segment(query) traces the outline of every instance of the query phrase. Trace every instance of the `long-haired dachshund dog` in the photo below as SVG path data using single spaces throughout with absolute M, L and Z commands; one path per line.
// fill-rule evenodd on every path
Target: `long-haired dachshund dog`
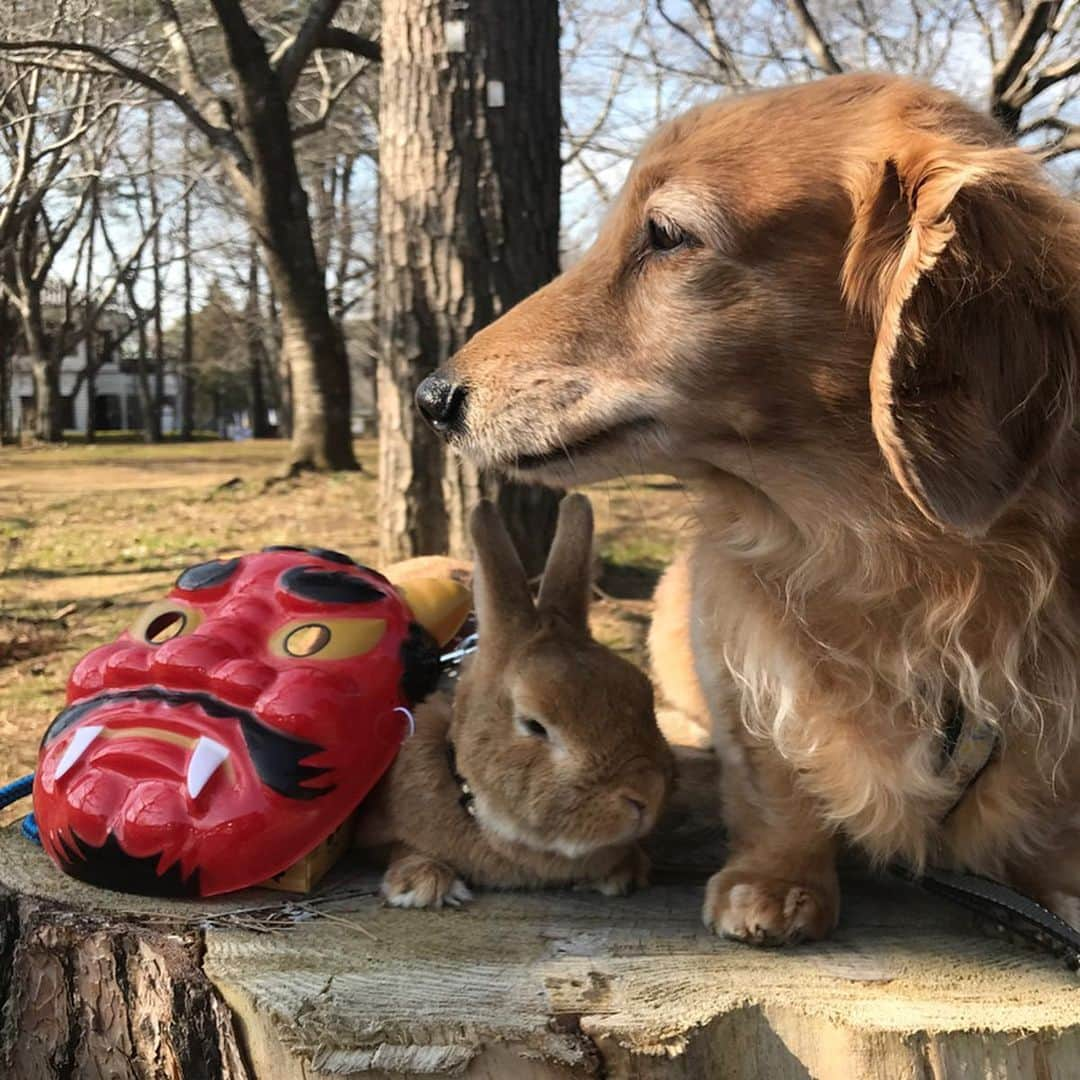
M 888 76 L 839 76 L 807 85 L 729 98 L 671 121 L 644 149 L 593 248 L 572 268 L 479 334 L 417 393 L 420 406 L 451 443 L 482 466 L 549 483 L 578 483 L 627 472 L 666 471 L 685 478 L 699 501 L 699 524 L 691 551 L 670 572 L 653 642 L 658 678 L 678 697 L 704 698 L 721 755 L 733 853 L 707 889 L 705 920 L 719 932 L 756 942 L 785 942 L 828 934 L 840 908 L 834 855 L 844 837 L 876 859 L 964 868 L 1009 882 L 1080 924 L 1080 506 L 1080 440 L 1077 429 L 1080 322 L 1080 217 L 1027 153 L 1010 145 L 992 121 L 942 91 Z

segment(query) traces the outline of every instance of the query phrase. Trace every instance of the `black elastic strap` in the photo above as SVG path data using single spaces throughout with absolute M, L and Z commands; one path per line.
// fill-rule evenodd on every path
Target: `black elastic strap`
M 1003 884 L 977 875 L 930 868 L 918 876 L 902 865 L 894 865 L 892 870 L 900 876 L 921 886 L 930 893 L 941 896 L 999 924 L 1007 930 L 1061 959 L 1070 970 L 1080 971 L 1080 933 L 1061 918 L 1034 900 Z
M 962 702 L 955 702 L 952 707 L 945 710 L 945 722 L 943 726 L 943 743 L 941 757 L 941 768 L 944 769 L 954 756 L 965 724 L 966 716 Z

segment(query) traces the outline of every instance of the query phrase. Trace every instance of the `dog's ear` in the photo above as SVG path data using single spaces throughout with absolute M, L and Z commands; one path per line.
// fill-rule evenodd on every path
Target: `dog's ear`
M 852 185 L 856 215 L 843 276 L 848 302 L 870 316 L 878 329 L 870 379 L 873 428 L 884 457 L 903 490 L 930 520 L 972 535 L 985 531 L 1025 486 L 1074 416 L 1080 312 L 1075 277 L 1080 256 L 1080 229 L 1074 209 L 1046 186 L 1033 162 L 1020 149 L 965 145 L 917 132 L 905 141 L 904 150 Z

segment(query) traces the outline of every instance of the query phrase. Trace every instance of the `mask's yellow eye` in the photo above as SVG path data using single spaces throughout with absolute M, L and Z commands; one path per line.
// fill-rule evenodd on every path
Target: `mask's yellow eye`
M 385 632 L 385 621 L 380 619 L 337 618 L 288 623 L 276 631 L 269 642 L 270 651 L 278 656 L 302 659 L 333 660 L 345 659 L 365 654 L 377 645 Z
M 202 613 L 198 610 L 170 600 L 154 602 L 144 610 L 131 628 L 132 635 L 138 640 L 150 645 L 160 645 L 181 635 L 191 633 L 202 620 Z
M 310 624 L 293 629 L 283 640 L 284 651 L 289 655 L 296 657 L 308 657 L 321 651 L 331 641 L 331 634 L 328 628 L 320 624 Z

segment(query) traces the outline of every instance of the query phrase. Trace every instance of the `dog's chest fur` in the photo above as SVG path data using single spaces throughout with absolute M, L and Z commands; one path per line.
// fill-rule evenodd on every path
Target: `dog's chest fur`
M 720 543 L 701 541 L 694 560 L 691 635 L 698 674 L 712 713 L 715 745 L 725 763 L 725 779 L 746 774 L 752 757 L 761 773 L 759 750 L 765 746 L 777 750 L 822 819 L 881 862 L 899 857 L 918 865 L 928 860 L 950 860 L 949 850 L 962 843 L 957 833 L 979 827 L 970 814 L 950 815 L 971 777 L 950 767 L 945 752 L 946 709 L 952 707 L 940 671 L 929 666 L 922 684 L 906 667 L 912 658 L 899 647 L 891 648 L 902 613 L 886 604 L 868 608 L 846 603 L 840 589 L 819 599 L 793 598 L 771 589 L 747 560 L 732 557 Z M 748 798 L 755 800 L 754 786 L 769 782 L 760 775 L 747 786 Z M 925 686 L 923 693 L 912 692 L 912 686 Z

